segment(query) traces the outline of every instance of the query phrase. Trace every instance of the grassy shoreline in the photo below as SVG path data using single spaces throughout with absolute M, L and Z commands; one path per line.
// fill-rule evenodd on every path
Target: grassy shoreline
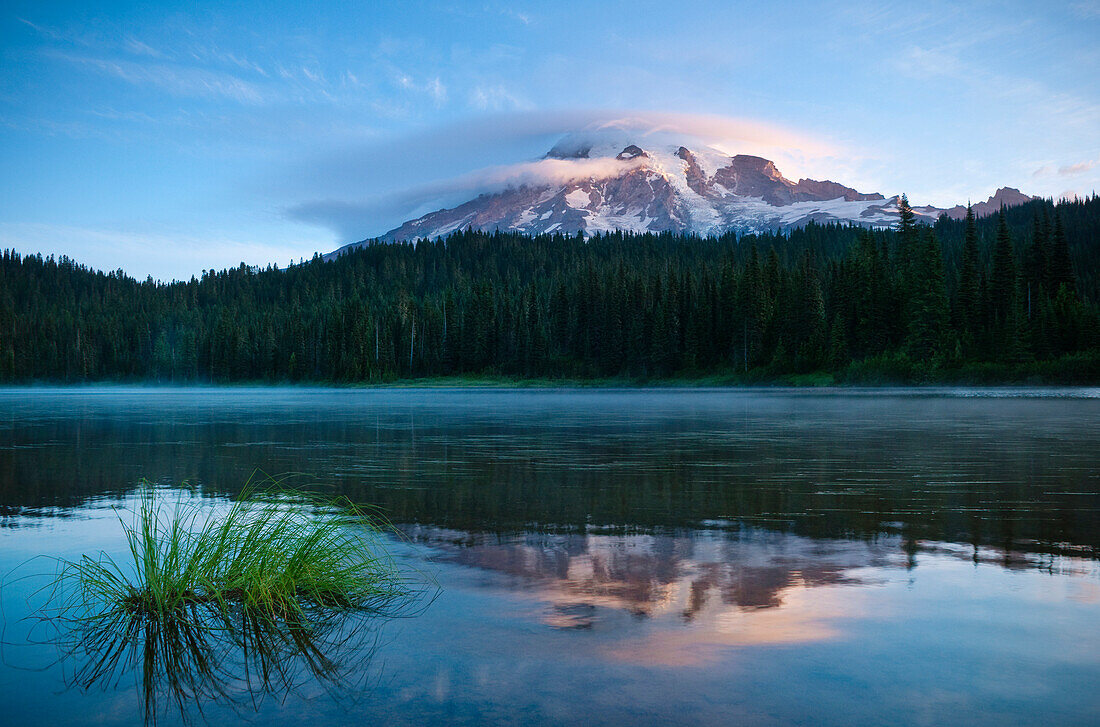
M 813 373 L 759 378 L 716 375 L 672 379 L 576 378 L 517 378 L 498 376 L 466 376 L 430 377 L 361 382 L 307 381 L 270 381 L 266 380 L 221 382 L 197 380 L 153 380 L 41 381 L 2 384 L 0 389 L 59 388 L 72 389 L 106 387 L 215 389 L 220 390 L 289 388 L 296 389 L 364 390 L 419 389 L 519 390 L 584 389 L 811 389 L 875 389 L 950 387 L 1010 388 L 1030 387 L 1041 388 L 1076 387 L 1091 388 L 1100 386 L 1100 377 L 1083 379 L 1042 378 L 1033 376 L 1007 379 L 992 379 L 981 377 L 946 377 L 906 380 L 875 377 L 864 379 L 842 379 L 828 372 Z
M 903 354 L 886 355 L 853 363 L 840 370 L 787 373 L 760 367 L 746 372 L 730 370 L 692 373 L 665 377 L 614 376 L 610 377 L 565 376 L 531 377 L 491 373 L 446 375 L 357 381 L 339 381 L 319 379 L 218 381 L 206 379 L 107 379 L 91 381 L 42 380 L 3 383 L 2 387 L 127 385 L 132 386 L 189 386 L 227 388 L 272 387 L 327 388 L 491 388 L 510 389 L 531 388 L 623 388 L 862 387 L 980 386 L 987 387 L 1050 386 L 1100 386 L 1100 350 L 1091 350 L 1054 360 L 1013 364 L 973 363 L 952 367 L 931 365 L 910 359 Z

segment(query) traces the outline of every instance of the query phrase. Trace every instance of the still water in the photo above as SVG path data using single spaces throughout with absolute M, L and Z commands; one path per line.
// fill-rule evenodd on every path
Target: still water
M 0 674 L 0 722 L 11 724 L 135 724 L 153 713 L 159 723 L 409 724 L 1100 725 L 1100 390 L 577 390 L 45 389 L 0 390 L 0 565 L 4 630 Z M 37 555 L 69 557 L 125 548 L 116 508 L 131 506 L 142 478 L 221 507 L 257 471 L 298 474 L 324 491 L 379 506 L 397 529 L 389 544 L 402 569 L 424 586 L 420 601 L 399 617 L 366 623 L 329 656 L 343 668 L 338 681 L 308 665 L 265 687 L 244 661 L 225 657 L 215 689 L 149 693 L 149 674 L 164 682 L 160 661 L 138 652 L 132 666 L 97 675 L 85 651 L 67 655 L 36 615 L 35 573 L 54 567 Z

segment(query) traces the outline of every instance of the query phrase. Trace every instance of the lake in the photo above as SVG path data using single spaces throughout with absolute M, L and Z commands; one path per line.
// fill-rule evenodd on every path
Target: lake
M 260 724 L 421 724 L 1100 725 L 1100 389 L 272 389 L 31 388 L 0 390 L 0 564 L 4 626 L 0 694 L 6 724 L 135 724 L 152 708 L 160 724 L 248 720 Z M 37 614 L 46 556 L 71 558 L 126 548 L 116 509 L 133 506 L 142 478 L 217 509 L 258 473 L 297 474 L 319 491 L 378 506 L 397 530 L 387 541 L 401 569 L 424 588 L 409 612 L 372 622 L 341 643 L 333 659 L 349 665 L 339 683 L 307 666 L 283 684 L 261 688 L 228 656 L 216 682 L 173 702 L 150 654 L 139 654 L 133 666 L 96 674 L 85 651 L 66 652 Z

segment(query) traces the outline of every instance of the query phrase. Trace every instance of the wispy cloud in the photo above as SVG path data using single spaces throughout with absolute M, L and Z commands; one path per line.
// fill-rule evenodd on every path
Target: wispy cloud
M 197 42 L 191 42 L 184 47 L 183 53 L 195 61 L 201 64 L 227 66 L 232 66 L 239 70 L 257 74 L 263 77 L 269 77 L 269 72 L 263 65 L 244 56 L 237 52 L 224 50 L 215 45 Z
M 973 38 L 965 41 L 949 41 L 934 45 L 910 45 L 900 52 L 894 63 L 896 70 L 911 78 L 924 81 L 946 80 L 963 89 L 973 98 L 1007 99 L 1017 103 L 1023 112 L 1041 117 L 1048 126 L 1069 127 L 1090 133 L 1100 126 L 1100 105 L 1091 99 L 1051 87 L 1047 82 L 1018 75 L 1007 75 L 987 65 L 966 60 L 962 53 L 963 49 L 978 45 L 978 40 Z M 1003 33 L 986 32 L 987 39 L 1003 38 Z
M 440 78 L 436 76 L 419 81 L 407 74 L 398 72 L 396 83 L 402 89 L 412 93 L 425 95 L 430 98 L 437 108 L 442 107 L 448 101 L 448 91 L 447 87 Z
M 29 27 L 42 36 L 55 41 L 66 40 L 66 36 L 56 29 L 35 23 L 25 18 L 18 17 L 17 20 Z
M 1031 175 L 1035 178 L 1050 177 L 1054 176 L 1067 177 L 1080 175 L 1090 171 L 1100 166 L 1100 160 L 1095 159 L 1059 166 L 1052 164 L 1047 164 L 1035 170 Z
M 1074 176 L 1091 170 L 1100 164 L 1097 160 L 1090 160 L 1059 167 L 1058 172 L 1059 176 Z
M 843 19 L 845 25 L 853 26 L 867 32 L 894 37 L 906 37 L 926 35 L 932 28 L 955 22 L 960 9 L 950 5 L 933 8 L 929 5 L 915 5 L 905 0 L 864 0 L 859 2 L 848 2 L 838 6 L 838 13 Z
M 103 74 L 117 78 L 134 85 L 155 87 L 174 95 L 197 97 L 218 97 L 243 103 L 258 104 L 270 100 L 273 95 L 257 85 L 234 75 L 218 71 L 172 64 L 138 62 L 58 53 L 56 57 Z
M 298 73 L 284 73 L 282 79 L 291 82 L 280 86 L 272 82 L 271 73 L 261 64 L 234 50 L 224 50 L 213 42 L 198 40 L 193 32 L 179 32 L 180 38 L 150 40 L 112 26 L 95 29 L 55 28 L 21 18 L 23 23 L 32 28 L 46 41 L 36 52 L 42 58 L 93 70 L 105 76 L 122 80 L 133 85 L 155 88 L 176 96 L 230 100 L 238 103 L 255 104 L 310 96 L 302 93 L 306 85 L 313 85 L 315 93 L 324 96 L 321 88 L 328 85 L 321 71 L 309 65 L 303 65 Z
M 516 163 L 486 164 L 494 153 L 543 141 L 537 154 L 541 156 L 565 134 L 616 129 L 643 146 L 649 140 L 677 139 L 676 143 L 712 145 L 731 154 L 748 152 L 786 161 L 785 172 L 797 162 L 812 169 L 815 161 L 853 155 L 853 151 L 811 135 L 760 121 L 712 115 L 649 111 L 568 110 L 553 112 L 518 112 L 495 114 L 398 138 L 388 138 L 311 159 L 282 178 L 325 180 L 324 184 L 290 191 L 308 198 L 286 206 L 289 218 L 326 226 L 348 241 L 381 233 L 420 214 L 466 201 L 474 196 L 511 187 L 560 183 L 576 179 L 599 178 L 618 173 L 624 163 L 611 159 L 563 160 L 535 158 Z M 394 169 L 402 169 L 407 176 L 394 180 Z M 445 169 L 455 169 L 455 174 L 441 177 Z M 379 178 L 388 183 L 379 187 Z M 347 190 L 358 190 L 352 197 Z
M 966 75 L 966 69 L 956 54 L 947 48 L 913 45 L 902 51 L 897 63 L 899 69 L 907 75 L 921 79 L 956 78 Z
M 533 104 L 520 98 L 509 91 L 501 84 L 493 85 L 479 85 L 472 89 L 469 95 L 469 106 L 479 111 L 496 111 L 530 109 Z
M 532 21 L 532 16 L 528 13 L 519 11 L 509 7 L 500 8 L 500 13 L 505 16 L 513 19 L 525 26 L 531 25 Z
M 1080 18 L 1089 19 L 1100 19 L 1100 3 L 1096 0 L 1075 2 L 1070 5 L 1070 9 L 1073 14 Z
M 158 59 L 166 58 L 164 53 L 135 38 L 131 37 L 125 40 L 124 45 L 127 50 L 132 53 L 138 55 L 143 55 Z
M 601 179 L 621 173 L 624 168 L 639 163 L 602 158 L 573 160 L 548 159 L 486 168 L 448 180 L 428 184 L 405 190 L 356 201 L 338 200 L 318 200 L 294 205 L 287 210 L 288 216 L 299 221 L 317 223 L 336 230 L 345 240 L 360 237 L 377 224 L 378 219 L 394 218 L 395 212 L 402 221 L 441 207 L 460 203 L 478 195 L 509 188 L 565 183 L 582 179 Z

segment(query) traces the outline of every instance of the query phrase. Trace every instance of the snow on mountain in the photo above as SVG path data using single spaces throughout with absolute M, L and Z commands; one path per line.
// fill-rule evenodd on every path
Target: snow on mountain
M 870 227 L 887 227 L 897 223 L 899 198 L 859 192 L 836 182 L 801 179 L 796 182 L 786 179 L 771 161 L 755 156 L 729 154 L 688 139 L 692 149 L 669 137 L 649 133 L 637 139 L 621 128 L 564 137 L 533 168 L 552 170 L 541 182 L 537 173 L 494 193 L 481 195 L 455 207 L 437 210 L 405 223 L 385 234 L 382 239 L 393 241 L 422 238 L 436 238 L 466 228 L 523 232 L 528 234 L 625 231 L 640 232 L 687 232 L 706 236 L 731 231 L 741 233 L 792 229 L 812 221 L 852 223 Z M 986 205 L 1017 204 L 1030 199 L 1016 190 L 1000 190 Z M 934 207 L 914 207 L 916 214 L 932 220 L 945 211 Z M 946 212 L 954 216 L 958 207 Z

